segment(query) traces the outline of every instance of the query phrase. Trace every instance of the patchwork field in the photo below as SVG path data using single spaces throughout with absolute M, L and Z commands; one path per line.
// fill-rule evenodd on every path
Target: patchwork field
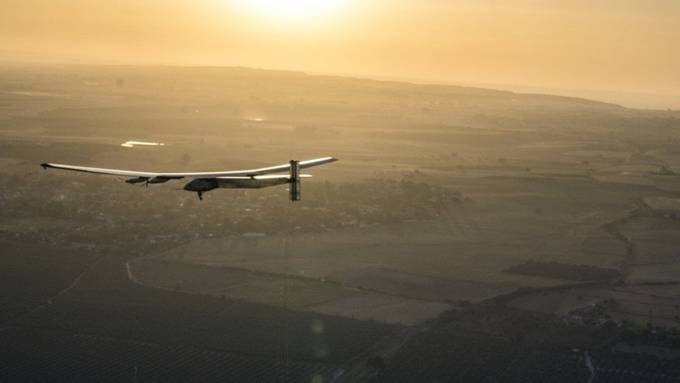
M 553 317 L 634 322 L 655 329 L 677 327 L 680 274 L 680 225 L 676 206 L 680 196 L 679 113 L 675 111 L 642 111 L 579 99 L 458 87 L 409 84 L 235 68 L 49 67 L 4 67 L 0 74 L 0 239 L 2 243 L 2 338 L 16 343 L 26 329 L 39 329 L 47 349 L 39 359 L 59 363 L 54 344 L 65 341 L 73 352 L 91 341 L 110 352 L 127 349 L 134 355 L 157 352 L 174 360 L 201 352 L 213 360 L 269 367 L 288 357 L 296 377 L 332 379 L 340 370 L 358 369 L 383 346 L 407 364 L 411 358 L 396 351 L 413 340 L 406 350 L 417 350 L 440 333 L 463 341 L 486 355 L 499 373 L 508 370 L 490 345 L 500 342 L 510 351 L 515 343 L 499 335 L 467 338 L 458 327 L 439 332 L 440 318 L 475 322 L 469 311 L 496 301 L 504 322 L 527 317 L 537 322 Z M 178 180 L 159 185 L 127 185 L 124 178 L 41 170 L 38 164 L 48 162 L 155 171 L 207 171 L 257 167 L 329 155 L 341 161 L 314 171 L 302 186 L 302 202 L 289 204 L 285 187 L 260 190 L 214 190 L 201 201 Z M 569 274 L 576 270 L 612 270 L 610 280 L 587 284 Z M 29 374 L 32 365 L 25 360 L 37 349 L 25 346 L 17 357 L 18 370 L 0 370 L 0 376 Z M 533 263 L 563 269 L 547 273 L 512 273 L 513 267 Z M 559 361 L 582 362 L 584 357 L 571 351 L 572 342 L 560 340 Z M 95 357 L 90 363 L 133 371 L 134 359 L 110 362 Z M 156 146 L 124 145 L 129 141 L 164 143 Z M 528 360 L 552 363 L 527 350 Z M 582 369 L 563 376 L 582 376 Z

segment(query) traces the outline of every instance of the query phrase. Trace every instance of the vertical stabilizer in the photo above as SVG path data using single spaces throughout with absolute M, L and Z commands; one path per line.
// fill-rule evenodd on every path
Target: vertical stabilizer
M 299 161 L 295 160 L 291 160 L 290 163 L 290 200 L 293 202 L 300 200 L 300 175 L 299 171 L 300 169 L 299 165 Z

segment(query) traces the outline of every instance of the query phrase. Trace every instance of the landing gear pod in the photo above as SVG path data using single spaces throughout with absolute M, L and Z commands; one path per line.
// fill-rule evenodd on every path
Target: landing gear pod
M 290 200 L 293 202 L 300 200 L 300 175 L 299 170 L 300 168 L 298 160 L 290 160 L 290 189 L 289 187 L 290 194 Z
M 195 192 L 197 193 L 199 200 L 203 200 L 203 193 L 214 189 L 219 187 L 218 183 L 216 179 L 195 179 L 188 183 L 184 186 L 184 190 Z

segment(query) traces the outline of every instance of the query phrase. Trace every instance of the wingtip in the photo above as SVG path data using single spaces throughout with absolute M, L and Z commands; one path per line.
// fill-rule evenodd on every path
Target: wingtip
M 43 163 L 39 165 L 45 170 L 49 167 L 50 167 L 50 164 L 48 163 Z

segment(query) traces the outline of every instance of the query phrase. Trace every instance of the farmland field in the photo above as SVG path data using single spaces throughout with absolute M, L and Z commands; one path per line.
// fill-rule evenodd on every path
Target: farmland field
M 460 87 L 411 84 L 238 68 L 193 68 L 102 66 L 6 66 L 0 72 L 0 245 L 0 339 L 12 348 L 4 350 L 0 381 L 47 381 L 48 375 L 72 377 L 73 382 L 137 379 L 141 381 L 181 381 L 188 375 L 204 381 L 239 381 L 249 370 L 258 381 L 397 381 L 406 366 L 430 366 L 430 379 L 479 378 L 486 367 L 498 381 L 543 381 L 554 370 L 567 382 L 588 377 L 585 349 L 606 368 L 619 365 L 613 344 L 674 349 L 680 291 L 679 221 L 680 159 L 677 149 L 680 114 L 674 111 L 642 111 L 588 100 Z M 160 185 L 127 185 L 122 178 L 41 170 L 41 162 L 160 171 L 187 171 L 250 168 L 330 155 L 341 161 L 309 172 L 315 177 L 303 182 L 301 202 L 289 204 L 285 187 L 257 190 L 214 190 L 200 201 L 177 180 Z M 549 272 L 512 273 L 521 265 L 539 265 Z M 460 376 L 444 370 L 450 360 L 459 358 Z M 164 143 L 157 146 L 123 146 L 128 140 Z M 573 276 L 584 270 L 607 278 Z M 34 372 L 36 364 L 45 365 L 45 374 Z M 508 333 L 488 332 L 492 328 L 506 328 Z

